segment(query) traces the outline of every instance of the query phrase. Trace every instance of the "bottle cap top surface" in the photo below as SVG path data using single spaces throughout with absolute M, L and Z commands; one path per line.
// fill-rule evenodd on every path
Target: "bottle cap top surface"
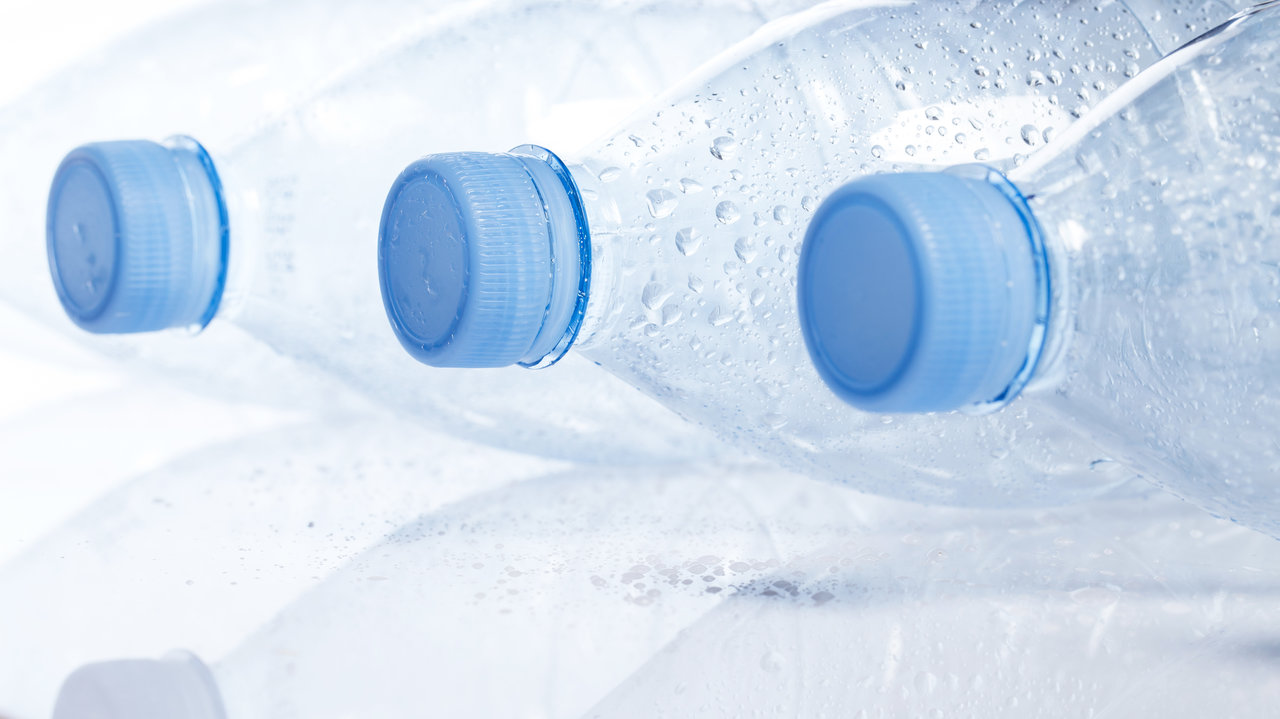
M 526 159 L 507 154 L 453 153 L 428 156 L 408 166 L 395 182 L 385 203 L 379 238 L 379 273 L 385 309 L 398 338 L 411 355 L 426 364 L 442 367 L 500 367 L 523 362 L 537 339 L 551 308 L 554 288 L 551 227 L 546 206 Z
M 845 401 L 867 411 L 898 413 L 942 411 L 993 401 L 1005 391 L 1028 360 L 1040 288 L 1028 225 L 1001 190 L 984 181 L 939 172 L 876 176 L 850 183 L 833 194 L 818 210 L 808 230 L 800 259 L 798 290 L 802 330 L 813 362 L 826 383 Z
M 203 150 L 174 149 L 150 141 L 117 141 L 88 144 L 71 151 L 59 166 L 49 193 L 47 220 L 47 250 L 51 275 L 59 298 L 68 316 L 82 328 L 95 333 L 126 333 L 152 331 L 177 326 L 205 324 L 211 316 L 224 274 L 225 252 L 225 220 L 217 190 L 209 176 L 213 166 L 203 163 Z

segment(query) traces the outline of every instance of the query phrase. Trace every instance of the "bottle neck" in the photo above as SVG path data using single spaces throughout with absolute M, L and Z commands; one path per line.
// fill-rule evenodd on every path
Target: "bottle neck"
M 251 173 L 244 171 L 230 154 L 219 152 L 216 158 L 217 169 L 222 179 L 224 200 L 227 211 L 228 244 L 227 271 L 225 290 L 216 311 L 218 320 L 233 320 L 242 313 L 255 294 L 255 281 L 274 261 L 271 244 L 263 237 L 273 233 L 272 217 L 289 217 L 293 207 L 280 208 L 280 202 L 290 202 L 292 187 L 285 187 L 278 193 L 270 182 L 260 188 L 253 183 Z
M 621 279 L 629 266 L 625 251 L 631 243 L 621 237 L 625 229 L 619 202 L 608 185 L 619 174 L 615 167 L 597 172 L 583 163 L 566 164 L 544 148 L 525 146 L 513 150 L 513 154 L 533 157 L 543 161 L 528 163 L 545 201 L 558 196 L 568 201 L 573 215 L 556 224 L 554 202 L 548 202 L 548 210 L 559 231 L 553 232 L 552 253 L 555 276 L 552 305 L 564 308 L 572 306 L 572 312 L 550 311 L 528 360 L 523 365 L 532 368 L 543 368 L 555 363 L 570 349 L 589 350 L 598 345 L 622 315 L 624 308 L 618 292 Z M 548 350 L 547 339 L 555 339 Z
M 585 201 L 579 185 L 579 176 L 550 150 L 534 145 L 522 145 L 508 153 L 523 164 L 541 200 L 549 237 L 550 290 L 542 323 L 528 350 L 517 363 L 527 368 L 539 369 L 551 366 L 561 359 L 581 335 L 593 282 L 592 232 L 586 209 L 590 203 Z
M 618 205 L 606 185 L 607 176 L 604 180 L 583 164 L 573 164 L 568 166 L 574 183 L 577 187 L 588 229 L 586 239 L 589 264 L 584 266 L 588 279 L 585 309 L 574 347 L 578 349 L 589 349 L 595 345 L 620 311 L 615 293 L 622 267 L 618 256 L 621 245 L 616 240 L 622 224 Z
M 1020 317 L 1025 309 L 1031 312 L 1027 328 L 1023 358 L 1020 364 L 1001 365 L 1002 371 L 991 375 L 1004 383 L 1004 367 L 1014 368 L 1002 390 L 993 397 L 985 393 L 981 402 L 961 408 L 969 414 L 983 414 L 999 410 L 1015 400 L 1025 391 L 1042 385 L 1053 371 L 1061 339 L 1057 330 L 1065 324 L 1056 314 L 1061 306 L 1057 296 L 1062 292 L 1063 280 L 1057 274 L 1064 265 L 1053 253 L 1039 220 L 1023 192 L 998 170 L 979 165 L 969 165 L 950 169 L 948 174 L 989 184 L 1016 213 L 1003 219 L 1016 227 L 1016 246 L 1007 246 L 1003 253 L 1005 262 L 1018 267 L 1026 267 L 1025 262 L 1031 262 L 1030 270 L 1011 271 L 1007 278 L 1008 293 L 1026 298 L 1014 304 Z M 1007 335 L 1017 339 L 1015 347 L 1022 344 L 1023 331 Z M 1012 361 L 1019 355 L 1010 355 Z
M 187 211 L 192 230 L 191 259 L 191 275 L 186 308 L 178 314 L 190 318 L 189 327 L 202 330 L 217 314 L 224 294 L 228 275 L 229 251 L 229 217 L 220 176 L 207 150 L 195 140 L 186 136 L 174 136 L 162 143 L 171 153 L 183 183 L 188 200 Z
M 542 328 L 535 338 L 529 352 L 521 362 L 522 366 L 535 369 L 548 367 L 562 358 L 579 336 L 587 307 L 592 277 L 591 232 L 580 190 L 570 168 L 557 156 L 545 148 L 525 144 L 512 150 L 512 154 L 523 160 L 543 200 L 550 228 L 550 263 L 552 274 L 552 289 Z

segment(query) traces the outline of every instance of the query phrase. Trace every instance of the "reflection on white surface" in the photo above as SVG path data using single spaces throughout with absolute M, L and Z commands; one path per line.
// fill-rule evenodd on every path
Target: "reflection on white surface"
M 456 500 L 427 512 L 361 552 L 309 540 L 301 522 L 252 527 L 274 514 L 264 510 L 241 529 L 295 549 L 283 553 L 260 541 L 234 552 L 221 526 L 199 528 L 211 538 L 208 566 L 222 568 L 207 596 L 224 597 L 229 609 L 210 613 L 196 632 L 177 621 L 177 605 L 151 601 L 155 616 L 133 617 L 145 642 L 123 634 L 78 657 L 160 656 L 165 638 L 201 652 L 221 686 L 229 717 L 399 717 L 428 705 L 441 716 L 509 717 L 866 716 L 1140 716 L 1157 707 L 1161 716 L 1266 716 L 1280 697 L 1276 644 L 1280 639 L 1280 544 L 1157 493 L 1055 511 L 993 512 L 930 509 L 866 498 L 825 484 L 759 470 L 688 469 L 663 473 L 593 468 L 464 490 L 437 485 Z M 348 490 L 325 509 L 322 492 L 303 495 L 316 515 L 355 527 L 365 515 Z M 86 629 L 120 618 L 115 606 L 72 598 L 65 605 Z M 143 526 L 131 544 L 134 562 L 165 554 Z M 295 496 L 296 485 L 282 485 L 273 500 L 271 479 L 257 478 L 254 504 Z M 54 671 L 32 666 L 27 686 L 48 686 L 69 671 L 65 661 Z M 291 557 L 278 573 L 299 595 L 285 606 L 272 573 L 274 556 Z M 398 464 L 396 445 L 361 442 L 381 463 Z M 347 467 L 325 482 L 335 488 L 370 475 Z M 250 633 L 247 619 L 280 608 L 275 617 Z M 296 568 L 309 566 L 319 574 L 307 592 Z M 183 575 L 170 573 L 145 580 L 162 590 Z M 49 706 L 47 694 L 15 706 Z M 258 604 L 248 613 L 234 606 L 237 597 Z M 47 656 L 65 657 L 51 641 Z
M 563 464 L 526 458 L 431 434 L 386 418 L 354 417 L 339 422 L 297 425 L 203 448 L 138 477 L 124 481 L 7 563 L 0 559 L 0 637 L 21 652 L 0 651 L 0 706 L 30 717 L 47 716 L 60 681 L 79 664 L 123 654 L 146 656 L 161 653 L 176 643 L 207 655 L 220 656 L 298 595 L 420 513 L 539 474 L 558 470 Z M 85 504 L 94 495 L 80 487 Z M 210 432 L 193 433 L 210 441 Z
M 199 397 L 163 384 L 125 375 L 119 367 L 82 349 L 59 334 L 39 326 L 0 304 L 0 328 L 5 332 L 0 344 L 0 564 L 21 552 L 42 535 L 71 518 L 81 508 L 125 480 L 199 448 L 297 421 L 293 413 Z
M 1163 495 L 1042 516 L 952 516 L 953 526 L 858 538 L 815 554 L 782 573 L 797 590 L 792 601 L 745 590 L 693 625 L 586 715 L 593 717 L 679 717 L 794 716 L 866 717 L 1271 716 L 1280 697 L 1280 606 L 1280 546 L 1267 537 L 1208 517 Z M 804 599 L 817 586 L 831 597 L 820 604 Z

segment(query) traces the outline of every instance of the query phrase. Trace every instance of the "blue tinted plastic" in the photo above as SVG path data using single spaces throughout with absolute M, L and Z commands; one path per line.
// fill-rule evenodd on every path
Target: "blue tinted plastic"
M 798 277 L 801 325 L 810 354 L 823 379 L 840 397 L 863 410 L 882 412 L 929 412 L 984 405 L 1016 395 L 1010 389 L 1035 360 L 1042 339 L 1048 283 L 1035 233 L 1009 198 L 987 180 L 946 174 L 905 174 L 873 177 L 844 186 L 818 210 L 806 236 Z
M 410 165 L 393 184 L 384 207 L 379 240 L 379 277 L 388 318 L 403 346 L 419 361 L 439 367 L 493 367 L 546 364 L 562 355 L 581 321 L 590 258 L 584 259 L 585 223 L 567 172 L 555 157 L 541 148 L 521 147 L 509 154 L 457 153 L 429 156 Z
M 57 294 L 69 317 L 84 329 L 97 333 L 135 333 L 182 326 L 205 326 L 216 311 L 225 280 L 228 248 L 227 217 L 216 172 L 204 149 L 188 138 L 175 138 L 165 145 L 147 141 L 120 141 L 89 144 L 71 151 L 60 165 L 50 190 L 47 219 L 47 246 L 50 270 Z
M 590 231 L 579 191 L 566 164 L 551 151 L 537 145 L 524 145 L 513 149 L 510 154 L 523 158 L 526 166 L 538 180 L 539 191 L 544 195 L 544 204 L 553 230 L 551 248 L 556 287 L 544 321 L 543 328 L 527 358 L 519 364 L 538 370 L 553 365 L 572 347 L 584 320 L 591 282 L 591 250 Z

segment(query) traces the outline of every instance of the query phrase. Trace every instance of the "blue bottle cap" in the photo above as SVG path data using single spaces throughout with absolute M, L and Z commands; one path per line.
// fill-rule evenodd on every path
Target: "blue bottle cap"
M 215 312 L 225 275 L 228 226 L 215 171 L 202 147 L 188 138 L 175 138 L 168 146 L 148 141 L 119 141 L 88 144 L 71 151 L 58 168 L 50 191 L 47 218 L 47 250 L 54 287 L 68 316 L 83 329 L 96 333 L 128 333 L 206 324 Z
M 581 247 L 586 236 L 569 178 L 547 161 L 555 156 L 544 154 L 439 153 L 414 162 L 399 175 L 388 195 L 381 222 L 378 257 L 382 297 L 392 327 L 404 347 L 422 363 L 439 367 L 494 367 L 536 363 L 566 344 L 563 340 L 575 314 L 580 314 L 580 281 L 588 267 Z
M 1022 212 L 1000 188 L 984 180 L 939 173 L 874 176 L 845 185 L 821 205 L 809 227 L 799 263 L 798 296 L 802 329 L 813 362 L 826 383 L 848 404 L 872 412 L 911 413 L 951 410 L 1013 398 L 1027 367 L 1035 364 L 1035 339 L 1047 285 L 1041 270 L 1033 218 Z

